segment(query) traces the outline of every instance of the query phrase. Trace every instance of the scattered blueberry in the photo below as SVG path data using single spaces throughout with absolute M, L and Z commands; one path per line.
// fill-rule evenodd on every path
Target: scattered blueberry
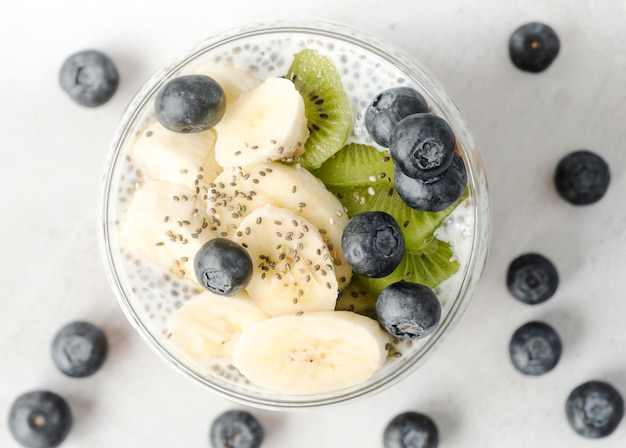
M 211 426 L 209 435 L 210 443 L 213 448 L 257 448 L 261 446 L 264 438 L 264 430 L 261 424 L 253 415 L 248 412 L 240 410 L 231 410 L 223 413 L 214 420 Z
M 514 333 L 509 344 L 509 352 L 511 360 L 515 368 L 520 372 L 526 375 L 538 376 L 546 373 L 550 371 L 555 367 L 559 360 L 562 352 L 562 346 L 560 338 L 554 329 L 548 324 L 541 322 L 533 321 L 525 324 L 518 328 Z
M 444 210 L 453 204 L 462 196 L 467 184 L 467 173 L 463 162 L 460 156 L 454 153 L 454 158 L 451 166 L 441 176 L 431 180 L 423 181 L 406 176 L 396 165 L 394 172 L 394 185 L 397 192 L 406 204 L 410 207 L 417 210 L 434 212 Z
M 444 119 L 429 113 L 419 113 L 405 117 L 394 127 L 390 137 L 389 152 L 395 164 L 406 176 L 424 181 L 433 179 L 443 174 L 452 164 L 456 148 L 456 141 L 454 133 L 450 126 Z
M 571 153 L 562 158 L 556 168 L 554 176 L 554 182 L 557 191 L 562 198 L 574 205 L 588 205 L 596 202 L 602 198 L 607 191 L 610 181 L 610 173 L 608 165 L 600 156 L 592 152 L 585 150 L 579 150 Z
M 101 329 L 91 323 L 80 321 L 76 321 L 67 324 L 58 331 L 52 342 L 51 353 L 54 364 L 59 368 L 61 372 L 71 377 L 77 378 L 90 376 L 101 368 L 106 358 L 108 350 L 108 344 L 106 336 Z
M 250 280 L 253 272 L 252 261 L 247 251 L 239 244 L 227 238 L 214 238 L 202 246 L 195 256 L 194 261 L 195 274 L 198 282 L 208 290 L 216 294 L 228 296 L 235 295 L 244 289 Z
M 554 30 L 549 26 L 545 24 L 536 22 L 532 22 L 523 25 L 518 28 L 512 33 L 509 43 L 509 53 L 512 63 L 519 69 L 527 72 L 536 73 L 541 72 L 548 68 L 556 58 L 560 49 L 560 42 L 558 37 Z
M 29 448 L 46 448 L 57 447 L 64 441 L 71 429 L 73 421 L 71 411 L 65 399 L 53 392 L 43 391 L 33 391 L 25 393 L 16 398 L 9 411 L 8 422 L 10 431 L 16 441 L 23 446 Z
M 65 60 L 60 70 L 59 81 L 62 88 L 75 102 L 86 107 L 97 107 L 109 101 L 116 91 L 119 83 L 119 76 L 116 68 L 111 59 L 100 51 L 92 50 L 85 50 L 73 54 Z
M 431 418 L 423 414 L 410 411 L 396 415 L 386 426 L 383 435 L 383 448 L 437 448 L 439 440 L 438 429 Z
M 358 213 L 351 218 L 344 229 L 341 242 L 342 249 L 347 262 L 355 273 L 372 278 L 379 278 L 391 274 L 399 264 L 404 255 L 405 249 L 404 237 L 399 226 L 393 217 L 384 211 Z
M 441 316 L 441 308 L 438 298 L 431 289 L 422 284 L 400 281 L 389 285 L 382 290 L 377 299 L 375 307 L 377 320 L 382 328 L 389 334 L 398 339 L 420 339 L 432 333 L 439 323 Z
M 543 302 L 549 299 L 556 292 L 559 282 L 559 278 L 558 273 L 553 263 L 543 255 L 536 253 L 526 253 L 515 258 L 509 266 L 506 281 L 507 287 L 510 293 L 516 298 L 524 303 L 531 305 L 535 305 Z
M 621 394 L 610 384 L 600 381 L 589 381 L 575 388 L 567 398 L 565 408 L 568 421 L 575 432 L 582 436 L 590 438 L 602 438 L 611 434 L 618 426 L 624 414 L 624 403 Z
M 155 111 L 158 121 L 166 128 L 174 132 L 189 133 L 197 132 L 209 129 L 216 125 L 224 115 L 226 107 L 226 98 L 222 87 L 211 77 L 204 75 L 187 75 L 174 78 L 164 85 L 158 93 L 155 99 Z
M 399 121 L 408 116 L 417 113 L 423 113 L 428 112 L 428 105 L 424 97 L 414 89 L 406 86 L 401 86 L 388 89 L 380 93 L 371 103 L 368 107 L 364 119 L 365 126 L 371 138 L 377 143 L 385 148 L 389 147 L 389 140 L 392 131 Z

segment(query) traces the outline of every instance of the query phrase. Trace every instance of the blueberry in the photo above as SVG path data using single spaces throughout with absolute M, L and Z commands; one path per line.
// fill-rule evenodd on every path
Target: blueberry
M 377 143 L 385 148 L 389 147 L 389 141 L 392 130 L 400 120 L 412 114 L 428 112 L 428 104 L 422 95 L 414 89 L 406 86 L 401 86 L 388 89 L 382 92 L 371 102 L 366 111 L 364 122 L 366 128 L 371 138 Z
M 67 324 L 59 330 L 53 339 L 51 347 L 51 353 L 54 364 L 58 367 L 61 372 L 71 377 L 79 378 L 89 376 L 99 370 L 103 364 L 106 358 L 108 350 L 108 344 L 106 336 L 101 329 L 90 323 L 81 321 L 76 321 Z
M 394 170 L 394 185 L 398 194 L 408 206 L 416 210 L 436 212 L 446 209 L 457 201 L 462 196 L 467 184 L 467 173 L 461 157 L 455 154 L 452 165 L 440 177 L 427 181 L 423 181 L 406 176 L 397 166 Z
M 438 298 L 431 289 L 422 284 L 400 281 L 386 286 L 378 296 L 375 307 L 377 320 L 382 328 L 389 334 L 398 339 L 420 339 L 432 333 L 439 323 L 441 316 L 441 308 Z
M 562 198 L 574 205 L 588 205 L 596 202 L 602 198 L 607 191 L 610 181 L 610 173 L 608 165 L 599 155 L 586 150 L 580 150 L 570 153 L 561 159 L 556 168 L 554 176 L 554 182 L 557 191 Z
M 109 101 L 116 91 L 119 83 L 119 76 L 116 68 L 111 59 L 100 51 L 92 50 L 85 50 L 73 54 L 64 61 L 59 74 L 59 81 L 62 88 L 75 102 L 86 107 L 97 107 Z
M 164 127 L 174 132 L 187 133 L 198 132 L 209 129 L 216 125 L 224 115 L 226 107 L 226 101 L 225 94 L 221 86 L 211 77 L 204 75 L 187 75 L 174 78 L 162 86 L 155 99 L 155 113 L 158 120 Z
M 248 412 L 240 410 L 231 410 L 223 413 L 214 420 L 211 426 L 209 436 L 212 448 L 257 448 L 261 446 L 264 438 L 264 430 L 258 419 Z
M 509 344 L 509 352 L 511 360 L 515 368 L 520 372 L 526 375 L 538 376 L 546 373 L 550 371 L 555 367 L 559 360 L 562 352 L 562 345 L 559 336 L 551 326 L 542 322 L 533 321 L 525 324 L 518 328 L 513 334 Z
M 405 249 L 404 237 L 398 224 L 392 216 L 382 211 L 358 213 L 351 218 L 344 229 L 342 236 L 341 245 L 346 260 L 355 273 L 372 278 L 379 278 L 391 274 L 399 264 L 404 255 Z
M 244 289 L 250 280 L 253 272 L 253 267 L 251 258 L 247 251 L 239 244 L 227 238 L 214 238 L 203 245 L 195 256 L 194 261 L 195 274 L 198 282 L 208 290 L 216 294 L 228 296 L 235 295 Z
M 386 426 L 383 435 L 383 448 L 437 448 L 439 440 L 438 429 L 432 419 L 424 414 L 410 411 L 396 415 Z
M 395 164 L 406 176 L 424 181 L 433 179 L 443 174 L 451 165 L 455 156 L 456 142 L 454 132 L 444 119 L 429 113 L 418 113 L 403 118 L 394 128 L 391 134 L 389 146 L 389 152 Z
M 532 22 L 523 25 L 516 29 L 512 34 L 509 41 L 509 53 L 512 63 L 519 69 L 527 72 L 536 73 L 541 72 L 548 68 L 556 58 L 560 49 L 560 42 L 558 36 L 551 27 L 542 23 Z
M 507 288 L 514 297 L 524 303 L 531 305 L 535 305 L 543 302 L 549 299 L 556 292 L 559 282 L 559 278 L 558 273 L 553 263 L 543 255 L 536 253 L 527 253 L 519 256 L 513 260 L 509 266 L 506 279 Z
M 565 408 L 568 422 L 575 432 L 582 436 L 590 438 L 602 438 L 611 434 L 618 426 L 624 414 L 624 403 L 621 394 L 611 385 L 602 381 L 590 381 L 580 385 L 573 390 L 567 398 Z
M 25 393 L 16 398 L 9 411 L 8 422 L 10 431 L 16 441 L 23 446 L 29 448 L 44 448 L 57 447 L 64 441 L 71 429 L 73 421 L 71 411 L 65 399 L 53 392 L 38 390 Z

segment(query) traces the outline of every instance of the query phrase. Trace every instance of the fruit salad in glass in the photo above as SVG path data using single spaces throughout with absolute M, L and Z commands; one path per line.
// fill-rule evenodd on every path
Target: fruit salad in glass
M 453 102 L 426 69 L 393 47 L 339 25 L 327 23 L 278 23 L 250 25 L 210 38 L 154 75 L 133 99 L 121 120 L 106 169 L 101 198 L 102 248 L 111 283 L 129 320 L 154 349 L 179 370 L 232 400 L 269 408 L 311 407 L 342 402 L 379 391 L 414 371 L 458 320 L 470 301 L 483 269 L 490 234 L 489 207 L 486 180 L 472 134 Z

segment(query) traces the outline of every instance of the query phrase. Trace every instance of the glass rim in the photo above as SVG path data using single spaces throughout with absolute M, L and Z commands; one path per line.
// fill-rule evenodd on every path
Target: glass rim
M 421 63 L 392 44 L 362 33 L 344 25 L 326 21 L 281 21 L 255 22 L 221 32 L 202 41 L 185 54 L 175 59 L 153 74 L 133 97 L 123 113 L 109 151 L 98 199 L 98 209 L 99 243 L 107 277 L 123 312 L 131 324 L 152 349 L 177 370 L 225 398 L 241 404 L 273 410 L 309 409 L 352 401 L 357 398 L 363 398 L 380 392 L 403 379 L 418 368 L 449 333 L 463 315 L 472 299 L 485 265 L 491 232 L 490 207 L 487 183 L 483 167 L 468 125 L 444 88 Z M 452 305 L 433 334 L 425 341 L 422 349 L 409 355 L 397 370 L 373 382 L 366 382 L 342 390 L 313 395 L 290 395 L 290 399 L 276 399 L 252 395 L 229 388 L 199 374 L 171 353 L 155 336 L 142 321 L 124 290 L 112 250 L 111 239 L 110 205 L 111 189 L 114 180 L 115 168 L 128 137 L 139 116 L 160 86 L 179 70 L 206 52 L 232 41 L 253 36 L 284 33 L 308 34 L 343 41 L 376 55 L 396 67 L 427 91 L 432 90 L 423 86 L 424 78 L 434 85 L 449 102 L 450 106 L 438 104 L 446 117 L 454 116 L 455 122 L 452 127 L 462 127 L 468 135 L 463 138 L 457 138 L 467 166 L 468 182 L 474 204 L 474 230 L 472 238 L 472 248 L 459 290 L 451 299 Z M 468 147 L 465 139 L 469 139 L 472 147 Z

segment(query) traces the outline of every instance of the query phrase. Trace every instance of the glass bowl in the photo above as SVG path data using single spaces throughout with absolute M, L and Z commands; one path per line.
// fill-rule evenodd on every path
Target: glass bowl
M 209 38 L 153 75 L 140 90 L 127 107 L 111 146 L 99 200 L 101 249 L 110 283 L 128 320 L 153 349 L 176 369 L 216 392 L 238 403 L 270 409 L 292 409 L 311 408 L 344 402 L 376 393 L 405 377 L 419 366 L 457 323 L 470 302 L 484 267 L 490 236 L 490 215 L 487 182 L 474 139 L 458 108 L 431 74 L 412 58 L 390 45 L 341 25 L 324 22 L 299 22 L 257 23 L 235 29 Z M 400 343 L 378 371 L 362 383 L 335 391 L 312 394 L 285 394 L 259 387 L 249 381 L 227 362 L 216 362 L 210 367 L 195 364 L 168 341 L 167 319 L 202 289 L 198 285 L 152 263 L 121 241 L 118 228 L 135 187 L 145 180 L 145 171 L 128 156 L 129 147 L 154 117 L 153 106 L 155 95 L 164 83 L 176 76 L 193 72 L 203 64 L 232 62 L 260 78 L 285 75 L 294 52 L 303 48 L 314 48 L 331 57 L 338 67 L 352 106 L 354 128 L 348 140 L 371 144 L 363 123 L 364 111 L 371 100 L 382 90 L 397 85 L 412 85 L 423 94 L 434 113 L 446 119 L 456 134 L 458 150 L 466 165 L 468 176 L 468 196 L 441 225 L 441 239 L 448 239 L 461 266 L 458 272 L 435 288 L 442 306 L 441 321 L 432 335 L 411 344 Z

